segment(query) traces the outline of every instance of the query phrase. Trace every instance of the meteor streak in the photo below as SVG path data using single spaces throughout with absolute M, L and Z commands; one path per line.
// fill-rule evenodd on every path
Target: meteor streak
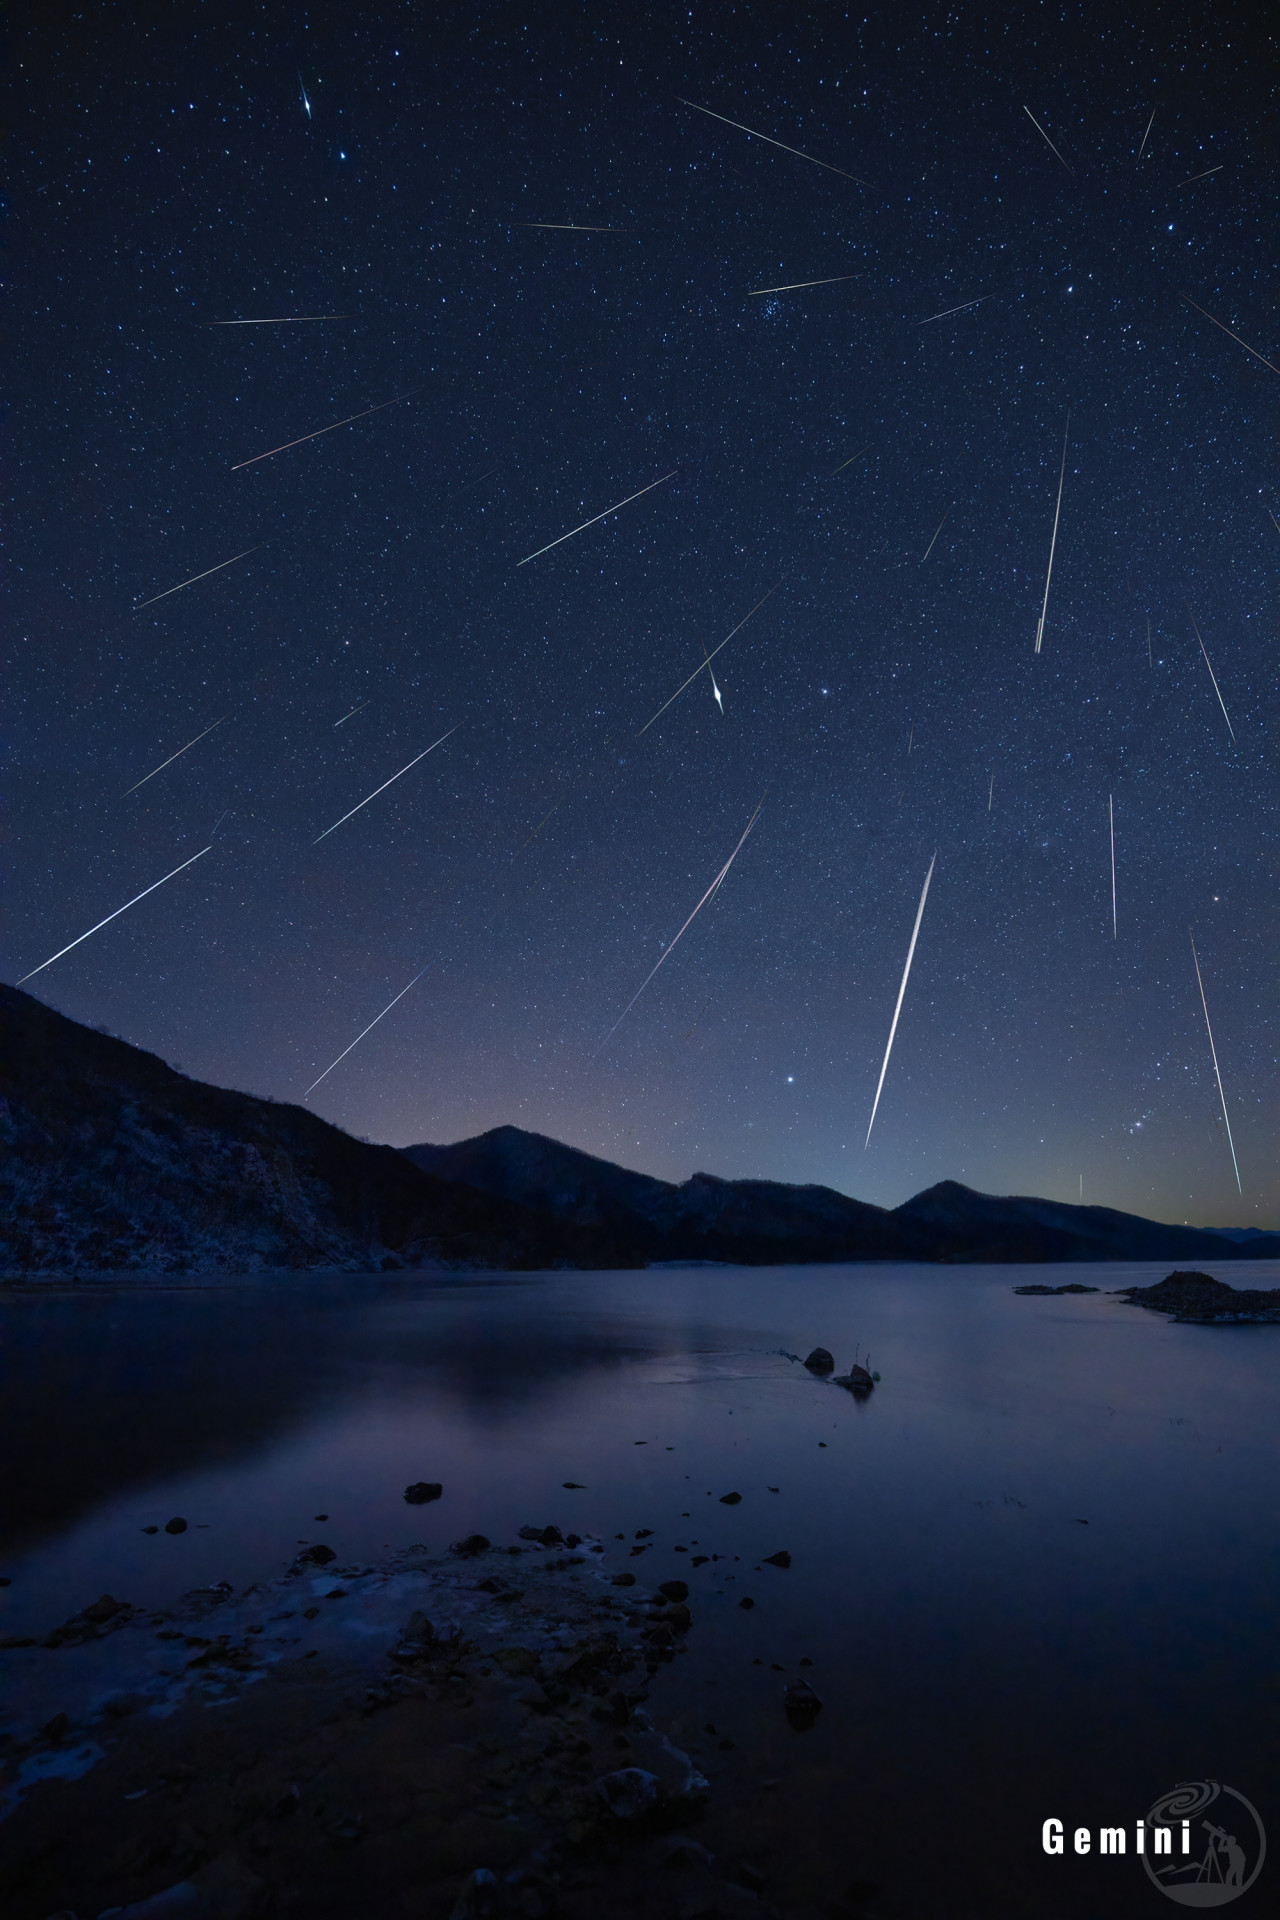
M 519 850 L 523 850 L 541 830 L 550 819 L 563 801 L 563 795 L 541 820 L 524 842 Z
M 836 477 L 842 471 L 868 451 L 869 449 L 865 447 L 852 456 L 830 474 L 828 478 Z
M 1204 178 L 1208 177 L 1222 169 L 1224 162 L 1216 166 L 1198 174 L 1190 177 L 1176 184 L 1180 186 L 1193 183 Z
M 176 586 L 135 605 L 134 610 L 140 610 L 212 574 L 261 549 L 267 543 L 259 544 L 207 570 L 180 583 Z
M 975 299 L 948 310 L 927 317 L 913 325 L 918 327 L 967 310 L 993 297 L 994 296 L 981 296 Z
M 462 723 L 457 724 L 393 776 L 353 808 L 313 841 L 313 846 L 350 818 L 397 780 L 448 738 Z
M 677 469 L 671 471 L 654 482 L 599 514 L 527 556 L 516 565 L 521 566 L 538 557 L 628 504 L 675 475 Z
M 1041 652 L 1042 642 L 1060 514 L 1069 429 L 1069 414 L 1068 412 L 1064 441 L 1058 493 L 1053 528 L 1042 611 L 1036 632 L 1035 651 L 1037 655 Z
M 1028 107 L 1022 108 L 1047 144 L 1069 173 L 1074 177 L 1074 170 L 1067 162 Z
M 850 274 L 802 283 L 792 283 L 782 286 L 751 290 L 747 297 L 756 297 L 760 295 L 778 293 L 783 291 L 796 290 L 847 281 L 859 276 Z
M 343 1060 L 366 1035 L 416 983 L 427 970 L 425 966 L 363 1031 L 306 1090 L 302 1097 L 307 1098 L 312 1090 Z
M 201 323 L 207 326 L 228 326 L 294 324 L 347 319 L 351 316 L 333 315 L 322 315 L 318 316 L 290 316 L 275 318 L 260 318 L 223 320 Z
M 1137 158 L 1140 160 L 1148 139 L 1154 121 L 1156 108 L 1153 109 L 1145 130 Z
M 192 864 L 210 850 L 209 845 L 199 853 L 141 892 L 51 957 L 19 980 L 16 984 L 21 985 L 26 980 L 43 970 L 142 899 Z
M 700 1021 L 707 1008 L 711 1003 L 710 998 L 704 1004 L 685 1036 L 686 1041 L 690 1038 L 693 1032 Z
M 165 768 L 223 723 L 227 716 L 223 716 L 219 721 L 215 722 L 147 775 L 128 790 L 122 797 L 127 797 Z
M 1207 1009 L 1207 1005 L 1192 930 L 1189 926 L 1188 931 L 1190 937 L 1197 980 L 1200 992 L 1213 1063 L 1237 1182 L 1238 1191 L 1242 1193 L 1239 1171 L 1227 1111 L 1220 1072 Z
M 1111 877 L 1113 916 L 1113 940 L 1118 938 L 1116 883 L 1114 819 L 1113 796 L 1109 795 L 1110 854 L 1111 858 Z
M 353 716 L 369 704 L 371 704 L 371 697 L 358 705 L 333 724 L 334 728 L 344 724 L 345 720 Z
M 1237 333 L 1215 318 L 1188 296 L 1182 295 L 1184 300 L 1241 345 L 1271 371 L 1280 373 L 1280 369 L 1250 346 Z
M 1212 681 L 1234 746 L 1235 736 L 1214 672 L 1197 625 L 1188 604 L 1188 613 Z
M 953 507 L 949 506 L 938 525 L 934 535 L 920 561 L 921 566 L 927 560 Z
M 632 231 L 609 226 L 580 225 L 569 223 L 556 223 L 524 221 L 517 223 L 523 227 L 550 230 L 628 233 Z
M 237 471 L 303 443 L 370 415 L 409 398 L 424 390 L 421 386 L 399 396 L 308 434 L 251 458 L 232 467 L 231 471 Z
M 680 103 L 705 114 L 791 154 L 805 159 L 811 163 L 849 179 L 866 188 L 868 183 L 845 171 L 788 146 L 760 132 L 680 97 L 676 96 Z
M 882 1090 L 919 933 L 931 878 L 937 856 L 935 852 L 926 875 L 891 1027 L 864 1147 L 868 1145 Z
M 715 678 L 709 655 L 703 642 L 704 649 L 705 663 L 710 674 L 715 699 L 723 717 L 724 709 L 722 695 Z
M 311 107 L 300 71 L 298 71 L 298 76 L 300 85 L 302 102 L 309 121 L 312 119 L 312 112 Z
M 736 847 L 675 937 L 664 950 L 659 960 L 647 976 L 615 1024 L 597 1049 L 597 1053 L 606 1045 L 659 969 L 668 957 L 701 909 L 714 895 L 724 880 L 753 827 L 764 804 L 763 795 Z
M 705 667 L 710 669 L 710 661 L 736 634 L 782 583 L 780 580 L 749 612 L 717 647 L 707 654 L 704 646 L 704 665 L 696 668 L 694 672 L 658 711 L 639 731 L 637 738 L 653 724 L 692 682 Z
M 994 787 L 994 773 L 992 771 L 989 788 L 989 796 L 988 811 L 991 812 L 992 806 Z

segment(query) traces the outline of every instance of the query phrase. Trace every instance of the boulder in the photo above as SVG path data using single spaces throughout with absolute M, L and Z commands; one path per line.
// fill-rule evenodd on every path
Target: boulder
M 781 1550 L 764 1558 L 764 1563 L 783 1569 L 788 1569 L 791 1565 L 791 1554 L 785 1550 Z
M 803 1362 L 804 1367 L 815 1374 L 828 1375 L 834 1372 L 834 1358 L 829 1351 L 821 1347 L 815 1347 Z
M 867 1394 L 872 1391 L 875 1383 L 872 1374 L 860 1365 L 854 1364 L 847 1375 L 836 1377 L 832 1382 L 856 1394 Z
M 308 1565 L 323 1566 L 333 1562 L 337 1557 L 335 1551 L 324 1543 L 316 1543 L 306 1548 L 296 1556 L 295 1564 L 302 1566 Z
M 165 1523 L 164 1530 L 167 1534 L 176 1535 L 183 1533 L 187 1530 L 188 1524 L 185 1518 L 175 1516 Z
M 793 1729 L 804 1730 L 813 1724 L 823 1704 L 813 1688 L 803 1679 L 789 1682 L 784 1690 L 784 1711 Z
M 477 1557 L 489 1550 L 491 1543 L 487 1537 L 480 1533 L 472 1533 L 450 1544 L 450 1552 L 461 1557 Z
M 429 1503 L 442 1497 L 443 1489 L 442 1483 L 432 1483 L 420 1481 L 405 1488 L 403 1497 L 406 1503 L 417 1505 Z
M 734 1491 L 720 1497 L 720 1503 L 727 1505 L 735 1505 L 741 1503 L 742 1495 L 738 1492 Z
M 687 1600 L 689 1592 L 688 1584 L 681 1580 L 673 1579 L 661 1583 L 658 1590 L 667 1600 L 678 1602 L 682 1602 Z
M 655 1813 L 659 1805 L 660 1784 L 656 1775 L 642 1768 L 632 1766 L 604 1775 L 596 1782 L 596 1790 L 607 1811 L 614 1819 L 624 1822 L 639 1822 Z

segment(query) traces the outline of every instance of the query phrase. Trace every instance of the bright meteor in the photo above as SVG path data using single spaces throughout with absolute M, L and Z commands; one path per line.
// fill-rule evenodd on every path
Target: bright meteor
M 141 892 L 51 957 L 19 980 L 16 984 L 21 985 L 25 981 L 46 968 L 132 906 L 192 864 L 210 850 L 210 845 Z
M 458 723 L 404 767 L 317 837 L 313 844 L 317 844 L 374 799 L 448 738 L 463 723 Z
M 1234 733 L 1216 677 L 1201 635 L 1188 604 L 1188 613 L 1200 647 L 1226 722 L 1233 745 L 1236 745 Z
M 717 892 L 752 829 L 764 803 L 763 795 L 737 845 L 679 931 L 665 949 L 657 962 L 598 1048 L 597 1053 L 606 1045 L 638 1000 L 658 970 L 668 957 L 702 908 Z
M 1201 998 L 1217 1084 L 1239 1192 L 1243 1193 L 1225 1099 L 1207 1007 L 1202 979 L 1195 947 L 1193 931 L 1188 928 L 1197 980 Z
M 427 969 L 424 967 L 408 984 L 356 1038 L 305 1091 L 303 1098 L 307 1098 L 311 1092 L 354 1048 L 412 987 Z
M 930 882 L 937 856 L 935 851 L 926 876 L 893 1017 L 864 1147 L 868 1146 L 885 1078 L 922 920 Z
M 832 171 L 864 187 L 870 184 L 826 162 L 792 148 L 758 131 L 680 97 L 676 96 L 680 103 L 716 119 L 793 155 L 827 170 Z
M 267 543 L 261 543 L 197 575 L 193 576 L 171 588 L 140 603 L 135 603 L 134 610 L 141 610 L 147 606 L 217 572 L 256 551 Z
M 704 646 L 704 661 L 639 731 L 639 738 L 686 689 L 704 668 L 710 671 L 710 662 L 714 657 L 736 634 L 782 583 L 780 580 L 749 612 L 717 647 L 708 654 Z
M 424 390 L 420 387 L 364 411 L 312 432 L 233 466 L 231 471 L 237 471 L 286 450 L 366 417 L 409 398 Z
M 517 565 L 522 566 L 555 547 L 633 501 L 675 475 L 676 469 L 595 516 L 522 559 Z
M 1069 417 L 1068 413 L 1064 439 L 1059 485 L 1053 527 L 1042 610 L 1037 629 L 1034 652 L 1038 655 L 1041 651 L 1060 516 L 1069 430 Z
M 220 720 L 214 723 L 176 752 L 128 790 L 122 797 L 128 797 L 187 751 L 223 723 L 227 716 L 223 716 Z

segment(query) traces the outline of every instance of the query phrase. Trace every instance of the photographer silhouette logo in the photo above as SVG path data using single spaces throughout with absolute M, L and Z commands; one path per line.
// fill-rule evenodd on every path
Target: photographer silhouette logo
M 1209 1908 L 1228 1905 L 1250 1889 L 1258 1878 L 1265 1860 L 1266 1838 L 1261 1818 L 1251 1803 L 1236 1790 L 1211 1780 L 1181 1783 L 1158 1800 L 1146 1816 L 1153 1840 L 1164 1829 L 1181 1829 L 1178 1845 L 1166 1852 L 1158 1847 L 1143 1850 L 1143 1863 L 1149 1879 L 1169 1898 L 1184 1907 Z

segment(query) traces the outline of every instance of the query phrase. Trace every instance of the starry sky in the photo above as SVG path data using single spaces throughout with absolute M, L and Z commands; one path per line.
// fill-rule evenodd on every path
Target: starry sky
M 39 4 L 11 14 L 7 917 L 1 964 L 10 983 L 194 855 L 186 869 L 26 983 L 26 990 L 214 1082 L 294 1101 L 419 972 L 416 983 L 307 1099 L 352 1134 L 400 1145 L 518 1123 L 652 1173 L 818 1181 L 888 1206 L 940 1178 L 1219 1226 L 1280 1221 L 1276 883 L 1280 348 L 1276 317 L 1276 24 L 1263 6 L 1137 9 L 1131 26 L 1109 5 L 790 7 L 92 5 Z M 875 1126 L 863 1145 L 922 887 L 937 857 Z M 732 853 L 763 795 L 764 804 L 729 873 L 614 1032 L 609 1031 Z M 1238 1192 L 1187 930 L 1193 928 L 1243 1190 Z M 1060 479 L 1061 508 L 1041 651 L 1035 651 Z M 329 834 L 324 831 L 451 729 L 448 738 Z M 707 671 L 640 729 L 755 606 Z

